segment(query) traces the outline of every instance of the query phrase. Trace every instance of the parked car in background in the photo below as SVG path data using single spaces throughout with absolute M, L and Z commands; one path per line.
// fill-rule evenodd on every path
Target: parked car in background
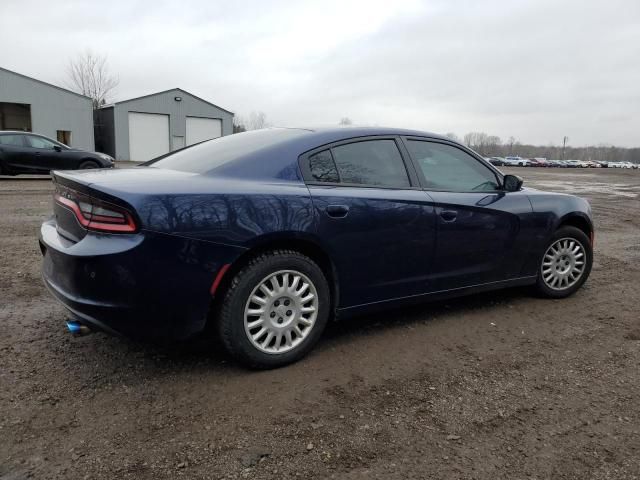
M 550 167 L 550 165 L 546 159 L 542 158 L 532 158 L 528 159 L 530 163 L 530 166 L 541 167 Z
M 230 355 L 252 368 L 273 368 L 298 360 L 314 347 L 330 318 L 344 319 L 352 315 L 391 306 L 527 284 L 546 297 L 563 298 L 575 293 L 588 278 L 592 263 L 593 226 L 589 202 L 579 197 L 523 188 L 519 176 L 505 175 L 468 148 L 445 137 L 419 131 L 373 128 L 265 129 L 230 135 L 197 144 L 150 161 L 139 168 L 104 171 L 53 172 L 55 216 L 42 224 L 40 234 L 44 281 L 50 292 L 70 310 L 70 330 L 94 329 L 145 338 L 184 339 L 205 331 L 215 332 Z
M 504 157 L 504 159 L 505 165 L 514 166 L 526 166 L 530 163 L 529 162 L 528 160 L 518 156 L 506 156 L 508 157 Z
M 630 169 L 634 168 L 634 164 L 630 162 L 618 161 L 620 162 L 609 162 L 609 167 L 611 168 L 615 168 Z
M 587 163 L 580 160 L 565 160 L 565 163 L 571 168 L 588 168 L 588 164 Z
M 485 157 L 485 159 L 495 166 L 505 166 L 506 164 L 504 159 L 500 157 Z
M 72 148 L 64 144 L 39 134 L 17 131 L 0 131 L 0 174 L 13 175 L 24 173 L 48 173 L 53 170 L 67 170 L 109 168 L 114 167 L 114 160 L 109 155 Z

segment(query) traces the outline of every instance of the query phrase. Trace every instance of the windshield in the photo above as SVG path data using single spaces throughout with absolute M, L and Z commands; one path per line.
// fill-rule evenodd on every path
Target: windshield
M 142 165 L 151 167 L 175 170 L 193 173 L 205 173 L 241 157 L 278 144 L 310 132 L 308 130 L 279 128 L 263 129 L 235 134 L 203 142 L 148 162 Z

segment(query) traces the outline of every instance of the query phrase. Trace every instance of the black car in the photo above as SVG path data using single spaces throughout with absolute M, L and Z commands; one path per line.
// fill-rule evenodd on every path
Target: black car
M 490 162 L 492 165 L 497 166 L 505 166 L 506 164 L 502 158 L 498 157 L 487 157 L 486 160 Z
M 111 168 L 115 165 L 113 158 L 106 154 L 75 149 L 56 141 L 41 135 L 27 132 L 15 131 L 0 131 L 0 174 L 9 175 L 14 175 L 22 173 L 47 173 L 53 170 L 71 170 L 82 169 Z

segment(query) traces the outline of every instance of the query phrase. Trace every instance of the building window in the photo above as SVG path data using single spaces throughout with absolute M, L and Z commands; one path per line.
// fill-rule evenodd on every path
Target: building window
M 71 145 L 71 131 L 61 130 L 57 130 L 57 141 L 69 146 Z
M 0 130 L 4 130 L 31 131 L 31 119 L 30 104 L 20 104 L 16 103 L 0 102 Z

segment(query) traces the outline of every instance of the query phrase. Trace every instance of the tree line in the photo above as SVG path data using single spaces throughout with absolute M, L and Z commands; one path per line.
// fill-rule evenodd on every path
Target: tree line
M 524 144 L 512 136 L 504 142 L 500 137 L 480 132 L 471 132 L 464 135 L 461 140 L 455 133 L 446 133 L 447 137 L 460 142 L 482 155 L 487 157 L 496 156 L 500 157 L 511 156 L 519 156 L 525 158 L 566 159 L 585 160 L 618 161 L 627 161 L 640 164 L 640 148 L 625 148 L 606 144 L 578 147 L 555 145 L 542 146 L 538 145 Z

